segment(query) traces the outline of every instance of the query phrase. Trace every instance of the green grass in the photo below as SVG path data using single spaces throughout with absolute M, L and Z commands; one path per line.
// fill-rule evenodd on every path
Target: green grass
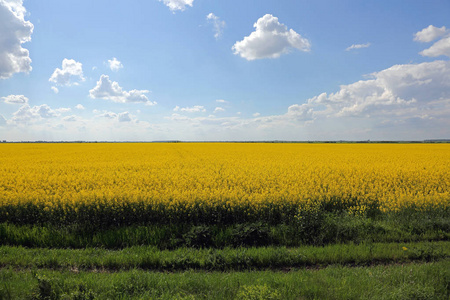
M 397 212 L 359 216 L 326 208 L 304 213 L 294 221 L 267 224 L 260 222 L 202 224 L 190 222 L 180 223 L 113 224 L 97 227 L 74 223 L 62 225 L 48 223 L 26 224 L 4 220 L 0 225 L 0 300 L 7 299 L 448 299 L 450 291 L 450 218 L 448 209 L 420 211 L 412 208 Z
M 237 270 L 288 269 L 304 267 L 321 268 L 333 264 L 359 266 L 367 266 L 375 264 L 405 263 L 413 261 L 419 261 L 430 262 L 450 258 L 450 242 L 446 241 L 439 242 L 397 243 L 365 243 L 357 245 L 353 244 L 338 244 L 321 247 L 306 246 L 297 248 L 275 247 L 248 247 L 217 249 L 207 249 L 179 248 L 175 250 L 160 250 L 155 247 L 139 246 L 117 250 L 112 250 L 95 248 L 79 249 L 49 249 L 41 248 L 29 249 L 22 247 L 0 246 L 0 264 L 3 268 L 12 267 L 16 269 L 44 268 L 59 269 L 94 270 L 114 271 L 121 270 L 139 269 L 165 271 L 175 271 L 192 269 L 224 271 Z
M 449 299 L 450 261 L 444 260 L 439 262 L 367 267 L 354 267 L 332 266 L 318 270 L 309 270 L 305 269 L 288 272 L 259 271 L 247 272 L 205 272 L 191 271 L 172 273 L 150 272 L 139 270 L 122 271 L 113 273 L 97 272 L 79 272 L 47 270 L 20 270 L 0 269 L 0 299 L 202 299 Z

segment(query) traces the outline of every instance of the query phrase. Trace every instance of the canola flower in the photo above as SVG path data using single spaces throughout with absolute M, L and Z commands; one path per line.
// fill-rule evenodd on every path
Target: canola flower
M 170 221 L 230 222 L 262 219 L 277 222 L 298 217 L 298 211 L 315 209 L 319 206 L 345 210 L 353 214 L 363 214 L 375 210 L 382 212 L 397 211 L 407 207 L 418 209 L 445 208 L 450 207 L 450 144 L 297 144 L 231 143 L 91 143 L 75 144 L 0 144 L 0 221 L 26 222 L 98 222 L 124 223 Z

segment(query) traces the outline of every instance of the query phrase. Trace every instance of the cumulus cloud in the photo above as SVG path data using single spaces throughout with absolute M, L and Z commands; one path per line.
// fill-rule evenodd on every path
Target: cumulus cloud
M 59 93 L 59 89 L 57 87 L 53 86 L 51 88 L 55 94 Z
M 26 11 L 22 0 L 0 0 L 0 79 L 10 78 L 15 73 L 22 72 L 29 73 L 32 69 L 28 49 L 22 48 L 22 44 L 31 40 L 31 36 L 34 27 L 32 23 L 24 19 Z
M 137 103 L 144 103 L 148 105 L 155 105 L 158 103 L 150 101 L 146 95 L 144 95 L 150 92 L 147 90 L 136 90 L 125 91 L 120 87 L 118 83 L 110 80 L 108 75 L 101 75 L 101 76 L 95 87 L 89 91 L 91 99 L 103 99 L 121 103 L 128 103 L 132 102 Z
M 224 108 L 220 107 L 216 107 L 213 112 L 214 113 L 224 112 L 226 110 Z
M 62 69 L 56 68 L 48 81 L 53 82 L 57 85 L 64 86 L 78 85 L 80 82 L 85 80 L 82 69 L 82 63 L 76 61 L 71 59 L 64 58 L 62 62 Z
M 293 119 L 297 121 L 306 121 L 313 120 L 314 118 L 313 113 L 314 113 L 313 109 L 313 105 L 305 103 L 303 104 L 295 104 L 288 107 L 288 111 L 286 115 L 286 116 Z
M 225 100 L 221 99 L 217 99 L 216 102 L 219 103 L 228 104 L 229 102 Z
M 418 32 L 414 36 L 414 41 L 423 42 L 430 42 L 435 40 L 441 37 L 441 39 L 434 43 L 431 47 L 420 52 L 421 55 L 431 57 L 446 56 L 450 57 L 450 31 L 444 25 L 440 28 L 436 27 L 430 24 L 429 26 Z
M 367 48 L 370 47 L 371 43 L 367 43 L 365 44 L 354 44 L 350 46 L 347 49 L 346 47 L 346 51 L 349 51 L 355 49 Z
M 193 1 L 195 0 L 159 0 L 159 1 L 164 3 L 172 12 L 174 12 L 178 10 L 183 11 L 185 10 L 186 6 L 190 6 L 191 8 L 193 5 Z
M 450 36 L 443 38 L 432 45 L 431 47 L 420 52 L 421 55 L 431 57 L 435 57 L 443 55 L 450 57 Z
M 206 117 L 192 117 L 185 115 L 174 114 L 167 119 L 180 125 L 179 130 L 186 134 L 210 132 L 206 139 L 235 138 L 252 139 L 307 139 L 318 140 L 359 139 L 421 139 L 449 137 L 450 131 L 450 61 L 436 61 L 417 64 L 396 65 L 370 75 L 368 79 L 341 86 L 335 93 L 323 93 L 309 99 L 304 103 L 293 104 L 289 106 L 284 114 L 262 116 L 256 112 L 251 118 L 233 117 L 219 118 L 213 115 Z
M 76 114 L 64 116 L 65 115 L 57 115 L 56 117 L 44 118 L 35 114 L 33 110 L 29 117 L 24 116 L 18 117 L 6 118 L 6 124 L 0 127 L 0 133 L 4 139 L 15 141 L 29 140 L 34 141 L 38 140 L 57 141 L 65 140 L 106 141 L 150 140 L 155 139 L 161 140 L 163 138 L 151 138 L 156 131 L 167 131 L 165 127 L 160 127 L 151 124 L 145 121 L 139 121 L 131 114 L 128 115 L 132 121 L 127 121 L 127 113 L 117 113 L 115 118 L 110 119 L 100 117 L 97 115 L 87 118 L 82 117 Z M 121 114 L 121 121 L 119 121 L 119 114 Z
M 71 110 L 71 108 L 66 108 L 62 107 L 64 108 L 58 108 L 54 110 L 55 112 L 59 113 L 63 113 L 70 112 Z
M 119 113 L 117 117 L 119 122 L 130 122 L 132 120 L 131 117 L 130 113 L 128 112 L 121 112 L 123 113 Z
M 266 139 L 330 139 L 379 139 L 383 138 L 396 139 L 412 139 L 445 136 L 449 135 L 450 121 L 448 117 L 450 113 L 450 61 L 437 61 L 417 64 L 396 65 L 384 70 L 371 74 L 369 79 L 359 81 L 346 85 L 342 85 L 337 92 L 329 94 L 323 93 L 308 100 L 304 103 L 290 105 L 285 114 L 262 116 L 258 113 L 254 113 L 252 118 L 231 117 L 219 118 L 213 116 L 203 117 L 191 117 L 174 114 L 168 119 L 175 122 L 184 124 L 184 128 L 192 130 L 201 127 L 203 131 L 220 132 L 228 132 L 231 137 L 242 136 L 248 138 L 250 133 L 254 140 L 258 137 Z
M 129 122 L 133 121 L 133 116 L 127 111 L 119 113 L 116 113 L 108 111 L 100 111 L 94 110 L 94 112 L 97 116 L 98 117 L 102 117 L 107 119 L 114 120 L 120 122 Z
M 436 61 L 417 64 L 396 65 L 381 71 L 370 74 L 369 78 L 342 86 L 334 93 L 323 93 L 309 99 L 304 103 L 293 104 L 289 106 L 284 114 L 261 116 L 258 112 L 248 119 L 240 116 L 230 117 L 217 117 L 217 115 L 199 116 L 175 113 L 166 118 L 168 122 L 163 126 L 170 136 L 196 140 L 202 139 L 209 140 L 264 139 L 309 140 L 368 139 L 420 139 L 449 137 L 450 131 L 450 61 Z M 117 114 L 110 116 L 117 121 Z M 182 108 L 178 107 L 175 111 L 180 112 Z
M 248 36 L 244 37 L 244 39 L 235 43 L 232 48 L 234 54 L 238 54 L 242 57 L 248 60 L 251 60 L 267 58 L 276 58 L 291 51 L 291 49 L 297 49 L 303 51 L 310 51 L 310 42 L 292 29 L 288 30 L 286 26 L 278 21 L 278 18 L 270 14 L 267 14 L 258 20 L 253 26 L 255 27 L 255 31 Z
M 23 95 L 8 95 L 10 96 L 2 97 L 2 98 L 5 103 L 12 104 L 23 104 L 28 103 L 28 98 Z
M 442 115 L 444 111 L 449 114 L 450 98 L 450 61 L 435 61 L 430 63 L 396 65 L 382 71 L 371 74 L 372 79 L 359 81 L 348 85 L 343 85 L 338 92 L 328 95 L 324 93 L 308 100 L 308 105 L 313 105 L 315 115 L 324 115 L 338 117 L 361 117 L 365 118 L 378 117 L 412 117 L 423 116 L 424 112 L 430 115 Z
M 192 107 L 186 107 L 182 108 L 178 106 L 177 106 L 172 110 L 177 112 L 179 111 L 192 113 L 199 112 L 206 112 L 206 108 L 205 110 L 204 106 L 196 105 Z
M 436 27 L 432 25 L 429 25 L 429 26 L 418 32 L 414 34 L 414 41 L 423 42 L 430 42 L 449 33 L 449 31 L 444 25 L 440 28 Z
M 95 114 L 96 112 L 98 117 L 103 117 L 109 119 L 115 119 L 117 118 L 117 114 L 113 112 L 103 111 L 104 112 L 99 112 L 95 110 L 94 111 Z
M 214 37 L 217 39 L 219 39 L 222 34 L 223 30 L 226 25 L 225 21 L 222 20 L 214 14 L 213 13 L 209 13 L 206 18 L 207 18 L 208 22 L 210 22 L 214 27 Z
M 79 120 L 79 117 L 75 115 L 72 115 L 64 117 L 61 119 L 66 122 L 75 122 Z
M 112 60 L 108 60 L 108 64 L 109 68 L 113 71 L 117 71 L 122 68 L 123 68 L 123 66 L 121 62 L 114 57 L 113 58 Z
M 13 113 L 12 122 L 17 123 L 28 123 L 36 120 L 52 118 L 58 116 L 58 113 L 54 110 L 50 108 L 47 104 L 43 104 L 38 106 L 34 106 L 32 107 L 27 104 L 22 105 L 17 111 Z
M 74 107 L 79 110 L 84 110 L 85 108 L 82 104 L 78 104 Z

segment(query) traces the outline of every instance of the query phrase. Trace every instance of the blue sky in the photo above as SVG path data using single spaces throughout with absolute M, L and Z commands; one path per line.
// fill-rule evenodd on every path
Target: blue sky
M 450 1 L 233 1 L 204 0 L 62 1 L 51 0 L 41 1 L 0 0 L 0 139 L 17 141 L 32 140 L 188 140 L 413 140 L 450 138 Z

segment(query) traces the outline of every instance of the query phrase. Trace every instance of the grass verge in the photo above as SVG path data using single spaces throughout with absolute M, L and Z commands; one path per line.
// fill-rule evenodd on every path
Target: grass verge
M 290 272 L 259 271 L 253 272 L 206 272 L 190 271 L 175 273 L 147 272 L 140 270 L 134 270 L 111 273 L 77 272 L 46 270 L 28 270 L 18 271 L 7 269 L 0 269 L 0 299 L 7 299 L 449 299 L 450 260 L 437 261 L 439 262 L 351 268 L 352 267 L 332 266 L 318 270 L 297 270 Z
M 320 268 L 335 264 L 357 266 L 367 266 L 377 264 L 404 263 L 415 261 L 431 262 L 450 258 L 450 242 L 446 241 L 439 242 L 395 243 L 336 244 L 323 247 L 308 246 L 296 248 L 276 247 L 248 247 L 217 249 L 205 249 L 179 248 L 175 250 L 160 250 L 155 247 L 140 246 L 116 250 L 111 250 L 95 248 L 81 249 L 29 249 L 22 247 L 0 246 L 0 265 L 4 268 L 10 267 L 17 269 L 48 268 L 58 270 L 86 270 L 114 271 L 136 269 L 166 271 L 179 271 L 191 269 L 212 271 L 251 270 L 284 270 L 303 267 Z

